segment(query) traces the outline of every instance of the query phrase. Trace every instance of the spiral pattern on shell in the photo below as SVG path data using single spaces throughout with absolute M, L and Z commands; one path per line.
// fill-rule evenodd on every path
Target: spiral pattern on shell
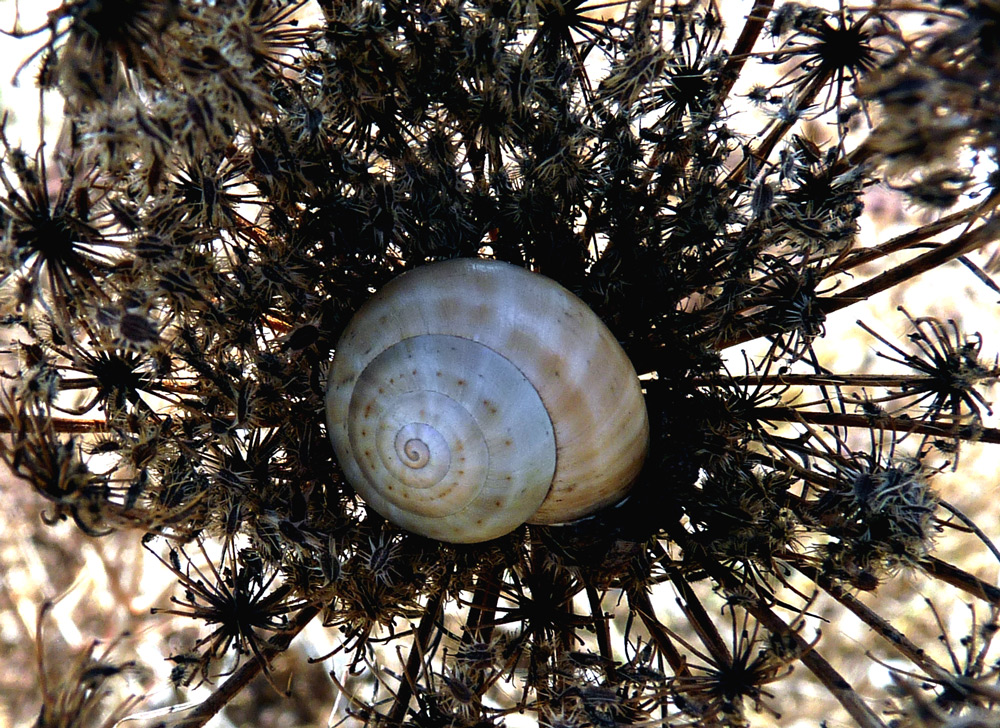
M 502 536 L 524 523 L 558 523 L 574 520 L 619 500 L 638 474 L 648 446 L 648 420 L 636 371 L 609 330 L 582 301 L 552 280 L 509 264 L 477 259 L 460 259 L 418 268 L 391 281 L 355 314 L 337 345 L 326 397 L 328 430 L 340 465 L 348 481 L 369 505 L 395 524 L 422 535 L 450 542 L 479 542 Z

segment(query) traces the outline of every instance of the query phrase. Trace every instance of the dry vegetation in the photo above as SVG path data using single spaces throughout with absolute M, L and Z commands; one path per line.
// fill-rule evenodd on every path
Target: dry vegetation
M 60 4 L 39 27 L 8 26 L 28 51 L 18 79 L 45 92 L 44 145 L 19 145 L 9 116 L 0 136 L 0 316 L 7 355 L 0 394 L 0 457 L 8 467 L 0 501 L 0 725 L 72 726 L 153 725 L 325 725 L 502 726 L 729 725 L 992 726 L 1000 722 L 997 650 L 997 426 L 990 400 L 998 375 L 996 325 L 1000 172 L 1000 6 L 990 1 L 748 4 L 559 1 L 332 2 L 80 0 Z M 495 257 L 547 274 L 581 296 L 611 328 L 642 375 L 652 429 L 649 461 L 627 500 L 596 516 L 562 527 L 525 527 L 486 545 L 451 546 L 405 533 L 364 507 L 340 473 L 323 425 L 323 390 L 339 334 L 369 293 L 406 269 L 455 256 Z

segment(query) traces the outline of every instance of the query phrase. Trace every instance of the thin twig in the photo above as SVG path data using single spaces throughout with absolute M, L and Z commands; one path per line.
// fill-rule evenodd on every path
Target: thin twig
M 107 422 L 103 419 L 86 419 L 60 418 L 56 417 L 45 419 L 46 427 L 55 432 L 74 434 L 92 434 L 107 431 Z M 8 433 L 16 431 L 18 428 L 9 417 L 0 415 L 0 433 Z
M 966 208 L 948 215 L 897 236 L 879 245 L 873 247 L 851 252 L 838 264 L 832 267 L 827 271 L 827 275 L 846 271 L 903 250 L 909 249 L 919 245 L 934 236 L 967 222 L 975 212 L 976 208 Z
M 442 587 L 435 592 L 429 600 L 417 629 L 415 637 L 405 667 L 405 672 L 409 679 L 401 681 L 388 717 L 390 724 L 401 725 L 406 716 L 412 694 L 412 685 L 419 684 L 420 674 L 423 668 L 425 654 L 431 638 L 434 626 L 439 623 L 446 589 Z
M 733 656 L 721 635 L 688 581 L 677 569 L 668 569 L 672 585 L 680 592 L 681 606 L 689 622 L 715 661 L 719 664 L 728 664 L 732 662 Z
M 743 28 L 718 78 L 716 89 L 716 98 L 713 116 L 720 112 L 747 59 L 748 59 L 773 7 L 773 0 L 757 0 L 748 15 Z
M 227 705 L 237 694 L 259 674 L 262 668 L 262 659 L 268 661 L 280 653 L 286 650 L 291 642 L 321 610 L 320 606 L 310 605 L 300 610 L 291 621 L 287 629 L 269 640 L 261 650 L 261 659 L 253 659 L 246 662 L 240 667 L 207 698 L 192 710 L 190 714 L 176 724 L 178 728 L 200 728 Z
M 595 588 L 587 582 L 585 589 L 591 611 L 596 638 L 601 656 L 610 663 L 613 659 L 608 621 L 605 617 L 600 596 Z
M 876 429 L 906 433 L 913 433 L 950 439 L 960 437 L 969 441 L 996 444 L 1000 443 L 1000 429 L 950 425 L 921 421 L 907 418 L 884 415 L 873 417 L 866 415 L 835 412 L 821 412 L 801 410 L 791 407 L 762 407 L 752 410 L 753 417 L 762 422 L 785 422 L 838 427 Z
M 921 274 L 927 272 L 996 240 L 1000 234 L 1000 219 L 994 219 L 956 238 L 870 279 L 838 295 L 818 299 L 818 304 L 821 311 L 827 315 L 896 286 Z
M 781 637 L 783 641 L 791 640 L 802 653 L 799 659 L 840 703 L 851 717 L 863 728 L 887 728 L 886 724 L 872 711 L 853 687 L 800 635 L 783 621 L 760 600 L 751 600 L 745 608 L 766 628 L 773 634 Z
M 495 564 L 486 564 L 478 577 L 472 600 L 469 606 L 469 613 L 465 623 L 466 630 L 462 637 L 463 644 L 470 644 L 476 639 L 489 642 L 492 636 L 496 606 L 499 600 L 501 586 L 500 579 L 503 572 L 503 567 Z
M 742 606 L 761 624 L 785 643 L 794 644 L 800 655 L 799 659 L 838 701 L 851 717 L 863 728 L 887 728 L 849 683 L 816 649 L 772 611 L 762 598 L 745 599 Z M 685 558 L 697 563 L 722 588 L 733 593 L 746 593 L 745 585 L 689 538 L 687 533 L 678 522 L 668 528 L 671 538 L 684 550 Z
M 738 386 L 811 386 L 878 387 L 887 388 L 894 387 L 911 389 L 935 381 L 932 377 L 925 375 L 904 375 L 806 373 L 776 373 L 778 374 L 695 377 L 689 381 L 696 386 L 723 386 L 732 384 Z
M 849 593 L 813 566 L 796 562 L 795 568 L 816 584 L 834 599 L 850 611 L 885 640 L 905 658 L 922 669 L 931 678 L 944 681 L 950 677 L 948 671 L 929 656 L 924 649 L 914 643 L 869 607 Z
M 919 566 L 930 575 L 944 582 L 956 587 L 977 598 L 988 602 L 994 605 L 1000 606 L 1000 588 L 986 582 L 953 565 L 934 557 L 929 557 L 920 562 Z
M 645 590 L 633 585 L 626 590 L 629 608 L 640 616 L 658 650 L 665 658 L 676 675 L 684 675 L 689 674 L 685 660 L 674 645 L 672 640 L 656 617 L 656 613 L 648 594 Z

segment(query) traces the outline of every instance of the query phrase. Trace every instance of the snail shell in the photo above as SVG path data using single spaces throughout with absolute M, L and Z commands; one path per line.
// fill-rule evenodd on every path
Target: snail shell
M 385 518 L 410 531 L 447 542 L 476 542 L 497 538 L 524 523 L 551 524 L 574 520 L 619 500 L 639 473 L 648 447 L 648 418 L 636 372 L 611 332 L 579 298 L 548 278 L 499 261 L 460 259 L 421 267 L 392 280 L 355 314 L 337 345 L 326 397 L 327 428 L 343 473 L 360 496 Z

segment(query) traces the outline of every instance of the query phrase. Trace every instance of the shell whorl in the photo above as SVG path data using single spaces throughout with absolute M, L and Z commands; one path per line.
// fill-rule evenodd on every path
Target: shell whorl
M 636 373 L 612 334 L 584 303 L 553 281 L 506 263 L 462 258 L 413 270 L 390 282 L 357 312 L 339 341 L 329 379 L 326 403 L 329 433 L 344 474 L 362 498 L 390 521 L 417 533 L 449 542 L 475 542 L 498 537 L 524 523 L 558 523 L 581 517 L 619 499 L 638 473 L 646 452 L 649 427 Z

